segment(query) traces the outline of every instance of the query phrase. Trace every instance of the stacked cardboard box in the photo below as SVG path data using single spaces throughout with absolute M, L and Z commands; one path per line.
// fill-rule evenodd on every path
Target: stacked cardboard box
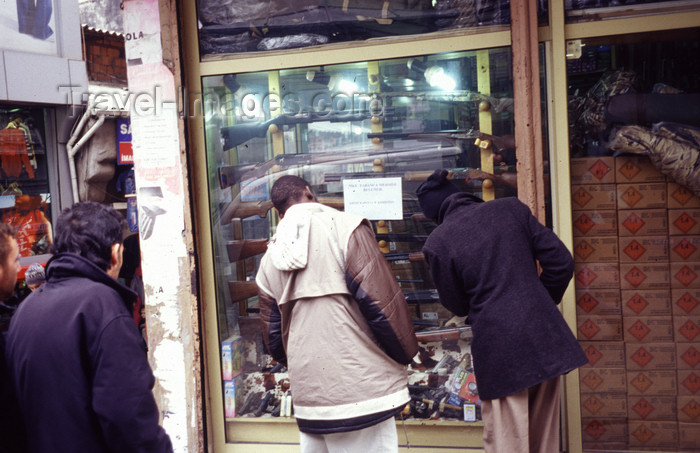
M 637 156 L 572 158 L 572 194 L 578 337 L 589 358 L 589 364 L 580 371 L 583 448 L 613 450 L 652 450 L 675 451 L 700 450 L 700 199 L 683 187 L 668 181 L 645 157 Z

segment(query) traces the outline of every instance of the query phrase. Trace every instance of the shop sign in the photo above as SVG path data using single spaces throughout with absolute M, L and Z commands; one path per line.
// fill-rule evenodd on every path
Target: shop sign
M 131 128 L 130 119 L 121 119 L 117 119 L 117 136 L 118 158 L 118 165 L 130 165 L 134 163 L 133 158 L 133 152 L 131 140 Z

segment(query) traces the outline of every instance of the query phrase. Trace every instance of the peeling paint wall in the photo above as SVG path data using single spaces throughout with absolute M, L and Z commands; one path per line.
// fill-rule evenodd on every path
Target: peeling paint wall
M 131 121 L 143 275 L 150 362 L 157 380 L 154 393 L 162 414 L 162 424 L 171 438 L 176 453 L 203 451 L 201 390 L 198 315 L 192 276 L 194 272 L 189 199 L 186 189 L 186 175 L 183 129 L 176 105 L 176 84 L 179 85 L 179 63 L 169 58 L 165 63 L 163 58 L 165 45 L 168 55 L 178 54 L 169 48 L 177 45 L 176 27 L 168 26 L 173 17 L 167 16 L 162 27 L 159 0 L 125 0 L 124 5 L 124 21 L 129 92 L 132 97 Z

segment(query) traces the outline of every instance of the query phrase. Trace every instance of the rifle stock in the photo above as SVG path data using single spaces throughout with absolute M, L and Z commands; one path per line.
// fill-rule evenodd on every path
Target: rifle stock
M 223 209 L 220 220 L 222 224 L 227 224 L 231 222 L 233 218 L 245 218 L 257 215 L 262 218 L 266 217 L 267 213 L 272 206 L 272 201 L 240 201 L 240 197 L 236 197 Z
M 232 302 L 239 302 L 248 299 L 252 297 L 257 296 L 258 287 L 255 281 L 228 281 L 230 295 Z
M 265 252 L 269 241 L 266 239 L 255 239 L 251 240 L 236 240 L 227 242 L 227 253 L 230 262 L 233 262 L 251 257 Z
M 384 255 L 387 261 L 398 261 L 407 260 L 411 262 L 420 262 L 425 261 L 425 257 L 422 251 L 416 251 L 412 252 L 395 252 L 385 253 Z

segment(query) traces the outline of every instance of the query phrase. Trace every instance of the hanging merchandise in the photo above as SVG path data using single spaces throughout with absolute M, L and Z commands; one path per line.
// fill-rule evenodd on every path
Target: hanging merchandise
M 126 218 L 131 232 L 139 232 L 138 221 L 138 210 L 136 194 L 135 179 L 134 171 L 132 167 L 128 172 L 120 174 L 117 184 L 117 189 L 119 192 L 123 192 L 126 198 L 127 210 Z
M 4 177 L 15 179 L 19 178 L 23 170 L 25 170 L 28 178 L 33 180 L 34 176 L 34 170 L 29 158 L 25 132 L 21 129 L 17 128 L 14 123 L 10 123 L 5 129 L 0 130 L 0 164 Z
M 20 256 L 26 256 L 43 254 L 49 252 L 52 242 L 52 227 L 50 222 L 42 210 L 42 197 L 38 195 L 25 195 L 16 196 L 14 209 L 7 213 L 3 217 L 3 222 L 11 224 L 17 228 L 17 241 L 19 248 Z

